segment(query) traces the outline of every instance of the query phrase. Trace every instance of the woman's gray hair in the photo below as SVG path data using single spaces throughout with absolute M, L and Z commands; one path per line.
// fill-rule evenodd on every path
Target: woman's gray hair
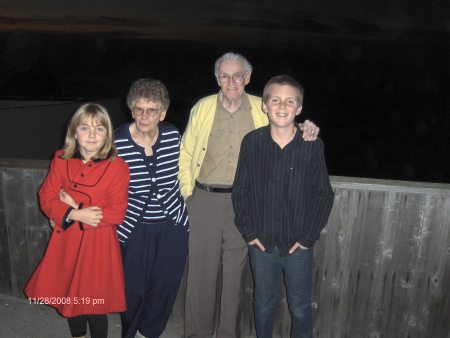
M 160 109 L 163 111 L 167 111 L 169 107 L 170 103 L 170 99 L 168 91 L 165 85 L 161 81 L 154 79 L 148 78 L 144 78 L 138 80 L 133 83 L 128 93 L 127 98 L 127 106 L 132 112 L 138 100 L 143 99 L 148 101 L 152 101 L 160 105 Z
M 247 73 L 252 71 L 252 66 L 249 62 L 243 55 L 231 52 L 229 52 L 224 54 L 217 59 L 215 63 L 214 70 L 214 74 L 217 78 L 219 74 L 219 69 L 222 62 L 228 60 L 235 60 L 240 62 L 243 66 L 243 70 Z

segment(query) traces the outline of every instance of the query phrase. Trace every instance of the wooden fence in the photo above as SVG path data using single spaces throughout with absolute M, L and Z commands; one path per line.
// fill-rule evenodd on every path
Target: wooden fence
M 315 337 L 340 338 L 377 337 L 443 338 L 450 337 L 450 185 L 352 178 L 332 177 L 332 184 L 336 194 L 333 208 L 328 224 L 315 248 L 315 260 L 313 301 Z M 42 256 L 50 233 L 50 228 L 47 221 L 38 209 L 37 191 L 47 171 L 48 161 L 4 160 L 0 162 L 1 175 L 0 186 L 2 194 L 0 200 L 0 294 L 24 297 L 21 290 Z M 254 337 L 252 306 L 252 282 L 249 268 L 247 274 L 243 329 L 244 337 Z M 274 335 L 278 337 L 289 337 L 289 314 L 284 290 L 281 284 L 282 292 Z M 182 284 L 170 321 L 177 325 L 183 325 L 183 300 L 186 287 Z

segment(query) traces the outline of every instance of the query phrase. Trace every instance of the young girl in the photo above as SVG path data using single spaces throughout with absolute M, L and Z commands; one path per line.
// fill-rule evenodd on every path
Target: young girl
M 81 106 L 73 116 L 68 127 L 63 150 L 57 151 L 51 163 L 50 170 L 39 192 L 40 205 L 42 210 L 51 221 L 53 231 L 43 258 L 24 290 L 27 297 L 32 301 L 46 304 L 53 307 L 68 320 L 72 336 L 81 337 L 86 335 L 88 322 L 92 338 L 107 338 L 108 325 L 106 313 L 125 311 L 124 278 L 120 250 L 115 226 L 123 222 L 127 206 L 129 175 L 128 165 L 118 156 L 114 145 L 112 125 L 108 112 L 101 105 L 89 103 Z

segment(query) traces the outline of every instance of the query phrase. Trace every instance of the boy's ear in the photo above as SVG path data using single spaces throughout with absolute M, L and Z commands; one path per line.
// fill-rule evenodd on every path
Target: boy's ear
M 263 112 L 267 114 L 268 113 L 268 109 L 266 104 L 264 103 L 262 103 L 262 108 Z
M 301 106 L 297 109 L 296 116 L 300 115 L 300 114 L 302 110 L 302 106 Z

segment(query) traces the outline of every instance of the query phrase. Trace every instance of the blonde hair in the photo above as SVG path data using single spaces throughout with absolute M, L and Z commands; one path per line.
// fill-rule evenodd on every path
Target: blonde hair
M 82 123 L 83 119 L 87 118 L 105 127 L 107 132 L 105 142 L 99 151 L 91 158 L 92 160 L 99 159 L 107 159 L 114 160 L 118 155 L 114 143 L 113 127 L 112 124 L 111 119 L 106 108 L 99 104 L 95 103 L 88 103 L 81 105 L 72 117 L 69 123 L 65 139 L 64 152 L 61 156 L 62 159 L 69 159 L 73 157 L 78 150 L 78 144 L 75 136 L 77 127 Z

